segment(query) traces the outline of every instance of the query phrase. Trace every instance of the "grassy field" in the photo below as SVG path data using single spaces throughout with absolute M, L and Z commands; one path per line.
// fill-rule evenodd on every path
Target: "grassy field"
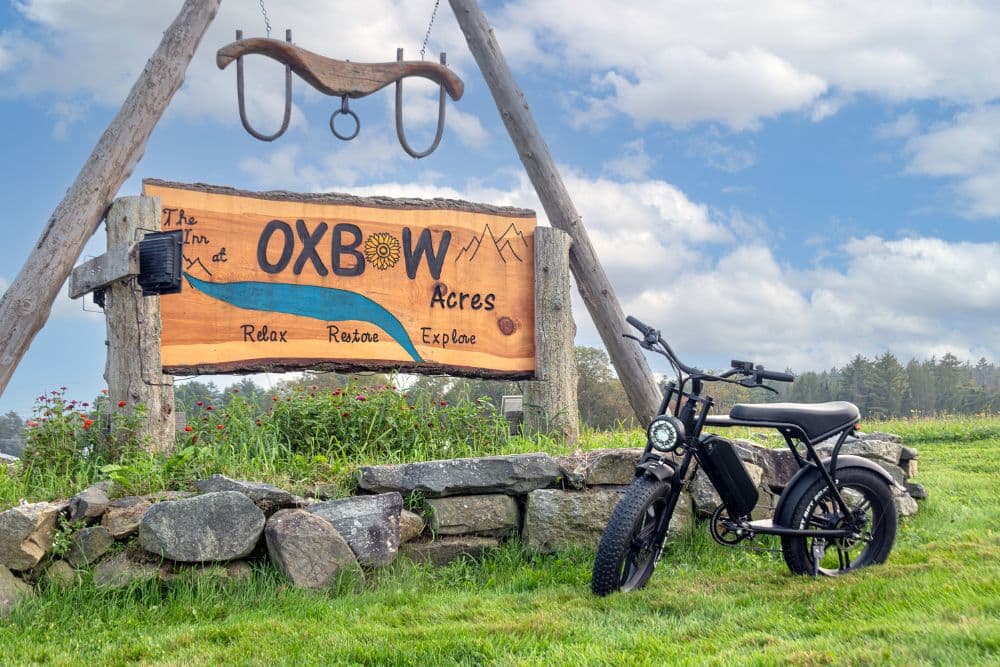
M 771 664 L 947 665 L 998 664 L 1000 651 L 1000 419 L 968 419 L 864 424 L 864 429 L 896 431 L 921 452 L 918 480 L 930 491 L 917 516 L 902 522 L 896 547 L 887 564 L 840 579 L 793 578 L 777 555 L 716 547 L 701 527 L 669 548 L 645 591 L 597 599 L 588 590 L 593 553 L 569 552 L 551 556 L 529 556 L 511 544 L 483 561 L 462 562 L 437 570 L 400 562 L 376 575 L 360 594 L 342 590 L 317 595 L 286 586 L 270 568 L 258 568 L 249 584 L 226 584 L 208 577 L 186 577 L 166 585 L 152 583 L 120 592 L 98 592 L 88 582 L 69 588 L 44 590 L 38 599 L 20 605 L 0 627 L 0 663 L 217 665 L 221 664 L 536 665 Z

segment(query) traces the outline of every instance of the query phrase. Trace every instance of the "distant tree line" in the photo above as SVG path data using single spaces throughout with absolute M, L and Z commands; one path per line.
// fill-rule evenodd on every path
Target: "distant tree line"
M 729 384 L 712 384 L 707 392 L 715 401 L 718 412 L 727 412 L 735 403 L 784 401 L 801 402 L 849 401 L 858 405 L 863 416 L 870 418 L 886 418 L 916 415 L 931 416 L 943 414 L 1000 414 L 1000 366 L 982 358 L 974 364 L 959 359 L 950 353 L 924 361 L 910 360 L 905 366 L 889 351 L 870 359 L 858 354 L 845 366 L 819 372 L 810 371 L 797 373 L 794 384 L 768 383 L 780 392 L 776 395 L 762 390 L 751 390 Z M 576 351 L 579 376 L 579 396 L 581 419 L 594 428 L 606 428 L 633 418 L 621 384 L 615 375 L 605 352 L 597 348 L 577 347 Z
M 865 418 L 885 418 L 919 415 L 1000 413 L 1000 367 L 984 358 L 973 364 L 950 353 L 924 361 L 910 360 L 905 366 L 889 351 L 870 359 L 859 354 L 842 368 L 798 373 L 794 384 L 772 383 L 778 395 L 719 382 L 708 389 L 720 413 L 727 412 L 735 403 L 784 401 L 813 402 L 844 400 L 857 404 Z M 604 349 L 580 346 L 574 348 L 578 377 L 578 401 L 581 421 L 595 430 L 637 425 L 627 397 Z M 281 392 L 327 390 L 345 386 L 352 375 L 316 372 L 280 382 L 273 388 L 263 388 L 248 377 L 223 389 L 210 381 L 192 380 L 175 384 L 176 409 L 193 415 L 205 406 L 226 406 L 238 395 L 263 414 Z M 486 399 L 499 410 L 503 396 L 524 393 L 519 382 L 470 379 L 443 376 L 393 377 L 383 374 L 364 374 L 357 381 L 370 386 L 394 384 L 403 391 L 415 394 L 425 392 L 434 399 L 454 403 L 464 400 Z M 0 416 L 0 453 L 21 455 L 25 420 L 13 410 Z

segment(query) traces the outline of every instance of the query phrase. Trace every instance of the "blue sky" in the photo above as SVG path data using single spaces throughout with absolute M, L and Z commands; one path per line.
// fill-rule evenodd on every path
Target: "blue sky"
M 626 310 L 660 326 L 684 359 L 712 368 L 738 357 L 802 371 L 842 365 L 858 352 L 872 356 L 888 349 L 904 360 L 952 352 L 965 359 L 1000 358 L 1000 7 L 991 2 L 595 2 L 591 0 L 482 3 Z M 399 149 L 392 125 L 391 89 L 351 103 L 364 124 L 357 140 L 341 143 L 328 132 L 328 116 L 340 104 L 295 81 L 293 124 L 285 136 L 267 145 L 243 132 L 236 113 L 235 72 L 214 67 L 214 54 L 241 27 L 247 36 L 264 35 L 264 23 L 256 0 L 225 0 L 187 75 L 121 195 L 137 194 L 143 177 L 261 189 L 457 198 L 533 208 L 545 218 L 447 3 L 442 2 L 429 42 L 428 59 L 443 50 L 466 84 L 466 96 L 450 106 L 445 137 L 437 153 L 416 162 Z M 1 198 L 0 291 L 13 278 L 182 2 L 19 0 L 0 4 L 0 118 L 4 123 Z M 417 59 L 434 2 L 311 2 L 265 2 L 277 38 L 289 27 L 297 44 L 335 58 L 374 62 L 393 60 L 398 46 Z M 76 398 L 91 398 L 103 386 L 104 318 L 62 295 L 0 399 L 0 409 L 29 413 L 34 396 L 64 384 Z M 281 105 L 281 69 L 270 61 L 247 59 L 250 116 L 263 132 L 277 127 Z M 437 93 L 430 85 L 405 84 L 410 142 L 420 149 L 432 133 Z M 578 344 L 600 343 L 579 299 L 574 302 Z M 83 254 L 92 257 L 105 251 L 102 227 Z

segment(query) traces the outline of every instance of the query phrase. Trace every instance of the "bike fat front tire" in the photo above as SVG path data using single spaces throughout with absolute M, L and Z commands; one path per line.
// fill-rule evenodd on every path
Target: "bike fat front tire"
M 835 576 L 847 573 L 869 565 L 885 563 L 894 544 L 897 528 L 897 516 L 891 490 L 885 480 L 873 471 L 862 468 L 847 468 L 837 471 L 837 486 L 849 509 L 865 517 L 863 538 L 855 540 L 841 538 L 827 539 L 796 536 L 782 537 L 782 552 L 785 561 L 792 573 L 806 575 L 820 574 Z M 806 492 L 793 510 L 790 526 L 798 528 L 841 528 L 843 519 L 825 481 L 819 478 Z M 820 563 L 814 563 L 818 554 Z
M 597 551 L 592 575 L 591 588 L 596 595 L 604 596 L 619 590 L 628 591 L 642 588 L 652 574 L 670 518 L 667 513 L 671 503 L 671 481 L 659 481 L 645 475 L 634 480 L 624 493 L 612 514 Z

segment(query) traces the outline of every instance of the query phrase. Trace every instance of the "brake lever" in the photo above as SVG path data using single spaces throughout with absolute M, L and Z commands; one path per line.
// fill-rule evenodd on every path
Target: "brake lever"
M 737 384 L 744 387 L 752 389 L 762 388 L 776 394 L 780 394 L 780 392 L 769 386 L 754 380 L 752 376 L 739 381 Z

